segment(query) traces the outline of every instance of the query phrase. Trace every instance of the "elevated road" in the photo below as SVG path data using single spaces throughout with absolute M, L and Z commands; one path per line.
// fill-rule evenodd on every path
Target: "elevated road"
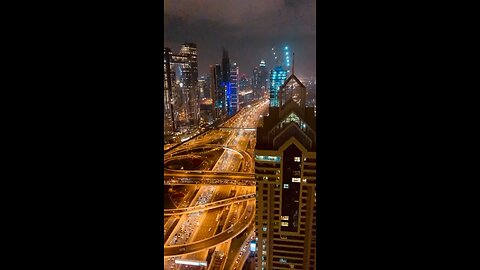
M 255 200 L 256 194 L 246 194 L 248 195 L 243 195 L 235 197 L 217 201 L 201 205 L 190 207 L 185 208 L 169 209 L 164 210 L 164 216 L 181 215 L 196 212 L 208 210 L 216 208 L 221 207 L 235 203 L 246 201 L 250 201 Z
M 170 185 L 172 186 L 177 185 L 225 185 L 248 186 L 255 186 L 255 180 L 248 180 L 242 179 L 238 180 L 232 179 L 223 179 L 216 177 L 218 178 L 192 178 L 172 179 L 172 178 L 164 180 L 164 184 L 165 186 Z
M 255 173 L 238 172 L 234 172 L 212 171 L 185 171 L 164 169 L 164 178 L 170 177 L 189 178 L 217 178 L 237 180 L 243 179 L 244 180 L 253 180 Z
M 196 252 L 209 249 L 218 245 L 237 236 L 250 226 L 254 219 L 255 215 L 254 206 L 254 202 L 249 202 L 249 204 L 241 217 L 238 222 L 233 225 L 233 227 L 214 236 L 203 240 L 187 244 L 179 245 L 168 246 L 164 246 L 164 257 L 169 257 L 182 255 L 196 253 Z M 247 217 L 245 220 L 245 216 Z

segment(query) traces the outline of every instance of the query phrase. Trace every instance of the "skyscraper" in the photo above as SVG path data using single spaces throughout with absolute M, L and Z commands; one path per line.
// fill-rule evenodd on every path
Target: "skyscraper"
M 260 91 L 258 95 L 259 97 L 263 96 L 263 91 L 267 90 L 268 88 L 268 72 L 265 61 L 263 60 L 262 59 L 259 65 L 259 89 Z
M 229 110 L 228 114 L 231 115 L 235 114 L 239 109 L 239 98 L 238 94 L 239 82 L 239 68 L 236 63 L 234 63 L 230 70 L 230 81 L 229 86 L 227 89 L 227 94 L 229 102 Z
M 171 136 L 175 130 L 175 122 L 173 104 L 174 104 L 173 93 L 173 86 L 172 81 L 174 81 L 171 76 L 174 76 L 174 71 L 172 75 L 171 65 L 170 62 L 172 53 L 169 48 L 164 48 L 164 74 L 163 78 L 164 92 L 164 104 L 163 102 L 164 109 L 164 134 L 167 138 L 170 134 Z
M 216 64 L 215 66 L 211 65 L 210 68 L 210 84 L 211 92 L 213 93 L 212 100 L 214 108 L 214 117 L 217 118 L 225 114 L 226 112 L 226 105 L 225 90 L 222 84 L 222 74 L 220 65 Z
M 196 126 L 198 124 L 200 112 L 199 101 L 200 96 L 198 86 L 198 74 L 197 51 L 196 44 L 192 43 L 184 43 L 181 47 L 179 55 L 186 57 L 186 63 L 182 66 L 183 84 L 187 91 L 188 99 L 187 103 L 188 105 L 188 116 L 190 120 L 192 125 Z
M 173 54 L 169 48 L 164 48 L 164 92 L 165 98 L 164 102 L 165 108 L 164 114 L 165 126 L 165 131 L 177 132 L 187 129 L 195 128 L 198 124 L 199 116 L 200 112 L 199 99 L 197 57 L 196 45 L 192 43 L 186 43 L 181 45 L 180 54 Z
M 282 68 L 281 66 L 276 66 L 270 73 L 270 107 L 277 107 L 279 106 L 279 102 L 278 98 L 280 87 L 284 82 L 285 80 L 287 75 L 287 71 Z
M 260 72 L 258 67 L 254 67 L 253 71 L 252 84 L 253 94 L 254 98 L 258 98 L 260 96 L 259 94 L 261 91 L 260 80 L 261 82 L 260 76 Z
M 263 127 L 257 128 L 257 142 L 255 152 L 255 173 L 257 193 L 256 229 L 258 240 L 258 269 L 316 269 L 316 149 L 316 126 L 314 108 L 305 106 L 305 87 L 293 73 L 279 89 L 278 106 L 269 106 L 269 116 L 264 118 Z M 300 89 L 300 94 L 294 91 Z M 282 97 L 286 98 L 285 104 Z
M 224 84 L 226 86 L 230 80 L 230 63 L 228 53 L 229 52 L 224 49 L 223 48 L 222 63 L 222 81 Z

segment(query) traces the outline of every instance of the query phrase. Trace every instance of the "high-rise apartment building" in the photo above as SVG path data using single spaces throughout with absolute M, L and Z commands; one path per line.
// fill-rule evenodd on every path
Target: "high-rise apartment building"
M 257 194 L 256 213 L 257 253 L 257 269 L 261 270 L 280 269 L 316 269 L 316 142 L 316 126 L 314 108 L 305 106 L 306 90 L 304 86 L 293 73 L 279 89 L 278 105 L 269 107 L 269 115 L 264 118 L 263 126 L 257 128 L 257 141 L 255 151 L 255 173 Z
M 236 63 L 234 63 L 230 70 L 230 80 L 229 87 L 227 88 L 228 108 L 229 109 L 228 114 L 231 115 L 235 114 L 239 109 L 239 68 Z

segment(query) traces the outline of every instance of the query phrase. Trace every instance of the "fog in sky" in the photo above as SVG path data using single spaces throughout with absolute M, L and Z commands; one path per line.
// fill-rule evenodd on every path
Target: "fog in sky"
M 300 77 L 312 77 L 316 75 L 316 13 L 314 0 L 206 0 L 202 1 L 188 0 L 164 0 L 164 46 L 170 48 L 174 53 L 178 53 L 182 43 L 187 42 L 197 43 L 199 71 L 199 76 L 208 73 L 208 67 L 212 64 L 221 64 L 223 46 L 229 53 L 231 63 L 235 62 L 239 65 L 240 73 L 252 77 L 253 67 L 258 66 L 261 59 L 265 59 L 268 69 L 274 68 L 275 63 L 271 47 L 282 48 L 288 45 L 291 52 L 295 52 L 295 74 Z

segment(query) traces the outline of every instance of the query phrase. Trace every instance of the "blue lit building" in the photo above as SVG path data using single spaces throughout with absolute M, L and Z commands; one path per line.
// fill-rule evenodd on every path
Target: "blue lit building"
M 239 109 L 238 89 L 239 87 L 239 69 L 236 63 L 234 63 L 230 71 L 230 81 L 227 87 L 227 91 L 228 107 L 228 115 L 232 115 L 236 113 Z
M 270 107 L 279 107 L 279 98 L 278 98 L 280 86 L 283 85 L 284 81 L 286 80 L 287 74 L 287 70 L 283 69 L 283 67 L 281 66 L 276 66 L 270 73 Z

